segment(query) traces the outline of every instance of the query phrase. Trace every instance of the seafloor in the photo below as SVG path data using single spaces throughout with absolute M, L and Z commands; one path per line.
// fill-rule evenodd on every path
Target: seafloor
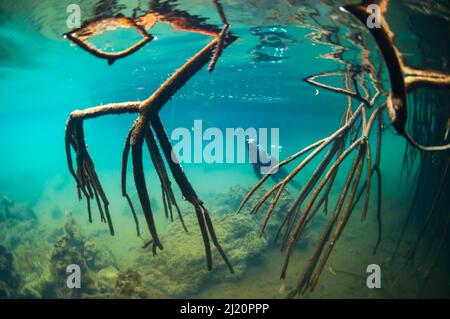
M 274 218 L 263 237 L 258 236 L 264 209 L 256 215 L 250 215 L 248 210 L 238 214 L 234 213 L 248 189 L 236 185 L 223 194 L 210 194 L 208 200 L 213 216 L 217 234 L 235 269 L 235 274 L 229 274 L 218 255 L 214 255 L 214 268 L 211 273 L 206 270 L 204 251 L 198 227 L 188 205 L 181 205 L 189 232 L 184 232 L 178 219 L 171 223 L 165 221 L 166 226 L 159 230 L 165 249 L 154 257 L 150 248 L 144 248 L 146 239 L 137 237 L 128 211 L 112 210 L 118 223 L 123 227 L 116 237 L 111 237 L 106 226 L 99 223 L 89 224 L 82 208 L 69 213 L 37 203 L 33 209 L 4 196 L 0 208 L 0 298 L 238 298 L 284 298 L 297 280 L 311 253 L 326 215 L 316 217 L 295 249 L 289 268 L 285 286 L 278 280 L 284 255 L 273 241 L 277 229 L 290 198 L 289 191 L 283 196 L 282 203 L 274 213 Z M 386 200 L 384 204 L 385 228 L 381 247 L 377 256 L 372 256 L 372 249 L 376 239 L 376 229 L 371 222 L 361 223 L 357 217 L 350 221 L 350 228 L 341 238 L 316 289 L 302 296 L 306 298 L 415 298 L 422 279 L 418 266 L 405 268 L 401 257 L 392 263 L 391 257 L 403 217 L 400 203 Z M 383 270 L 383 289 L 368 289 L 366 285 L 366 265 L 380 263 Z M 71 262 L 80 265 L 82 274 L 81 289 L 66 289 L 67 275 L 65 269 Z M 432 283 L 428 294 L 439 296 L 445 293 L 446 285 Z M 434 278 L 440 277 L 438 272 Z

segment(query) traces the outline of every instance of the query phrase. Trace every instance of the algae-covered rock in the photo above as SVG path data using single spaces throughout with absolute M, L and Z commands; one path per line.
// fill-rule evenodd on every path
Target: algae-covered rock
M 129 268 L 125 271 L 118 274 L 118 277 L 116 283 L 116 287 L 119 291 L 120 297 L 130 299 L 141 299 L 149 297 L 147 293 L 142 286 L 141 275 L 137 270 Z
M 219 194 L 212 199 L 212 206 L 217 207 L 216 212 L 221 215 L 225 215 L 235 213 L 248 193 L 250 192 L 251 188 L 246 188 L 240 185 L 236 185 L 229 188 L 228 192 L 224 194 Z M 274 239 L 277 232 L 293 201 L 292 197 L 288 190 L 285 190 L 282 194 L 266 226 L 264 237 L 270 240 Z M 268 190 L 267 188 L 261 187 L 256 191 L 244 206 L 241 211 L 243 215 L 248 214 L 256 205 Z M 255 216 L 257 219 L 257 225 L 255 226 L 259 231 L 271 201 L 270 197 L 259 209 Z
M 228 215 L 219 219 L 213 219 L 217 236 L 235 270 L 235 274 L 230 274 L 223 261 L 212 243 L 214 269 L 210 272 L 207 271 L 204 247 L 196 217 L 192 214 L 184 218 L 189 230 L 188 234 L 184 231 L 179 222 L 175 222 L 169 225 L 167 231 L 160 236 L 165 249 L 156 256 L 152 256 L 151 251 L 147 250 L 137 259 L 138 266 L 142 271 L 142 279 L 144 286 L 151 286 L 166 291 L 169 296 L 176 297 L 185 297 L 199 290 L 206 281 L 227 281 L 239 279 L 245 272 L 249 264 L 257 257 L 261 256 L 267 245 L 267 240 L 258 238 L 258 229 L 256 221 L 250 216 L 246 214 L 240 215 Z
M 136 269 L 129 268 L 124 271 L 120 271 L 112 266 L 104 268 L 94 274 L 95 284 L 95 291 L 89 295 L 85 295 L 82 297 L 91 298 L 109 298 L 132 299 L 142 299 L 149 298 L 149 293 L 143 289 L 140 273 Z
M 110 267 L 104 268 L 102 269 L 95 274 L 95 285 L 98 292 L 102 294 L 115 293 L 117 292 L 116 284 L 119 277 L 120 272 L 117 268 L 113 266 L 108 266 Z
M 73 249 L 77 250 L 85 261 L 90 270 L 97 271 L 103 268 L 108 267 L 111 265 L 115 265 L 115 261 L 113 255 L 107 248 L 100 245 L 95 242 L 91 241 L 81 230 L 79 226 L 70 214 L 64 227 L 65 235 L 61 238 L 67 238 L 68 244 Z
M 5 247 L 0 245 L 0 298 L 12 298 L 16 297 L 18 287 L 20 282 L 20 278 L 16 273 L 13 264 L 13 256 Z
M 31 244 L 35 245 L 36 239 L 45 240 L 46 234 L 42 233 L 43 229 L 39 227 L 39 223 L 33 210 L 24 204 L 17 204 L 7 197 L 3 197 L 0 201 L 0 243 L 9 249 L 13 254 L 16 248 L 17 247 L 26 244 Z
M 33 210 L 24 204 L 17 204 L 13 201 L 7 197 L 3 197 L 0 201 L 0 222 L 8 220 L 19 220 L 23 221 L 28 220 L 36 220 L 36 216 Z
M 64 227 L 65 234 L 61 237 L 55 245 L 51 255 L 49 267 L 51 277 L 48 283 L 50 286 L 49 291 L 53 291 L 56 297 L 62 298 L 87 297 L 90 295 L 98 293 L 95 277 L 97 272 L 101 270 L 115 265 L 114 256 L 104 247 L 98 247 L 98 245 L 90 241 L 83 233 L 78 225 L 72 217 L 69 215 L 67 221 Z M 81 289 L 67 289 L 67 266 L 72 264 L 79 265 L 81 272 Z
M 12 254 L 14 261 L 14 269 L 15 273 L 20 274 L 20 284 L 15 286 L 13 294 L 14 298 L 42 298 L 42 289 L 46 274 L 48 271 L 48 262 L 52 245 L 49 240 L 49 225 L 41 226 L 33 210 L 24 204 L 17 204 L 12 200 L 4 196 L 0 201 L 0 243 Z

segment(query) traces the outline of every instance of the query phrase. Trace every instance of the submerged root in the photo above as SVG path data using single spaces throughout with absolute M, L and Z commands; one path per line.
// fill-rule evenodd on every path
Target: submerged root
M 128 158 L 130 150 L 130 145 L 131 135 L 133 131 L 134 127 L 134 125 L 133 125 L 128 134 L 126 140 L 122 155 L 121 181 L 122 197 L 123 195 L 126 199 L 129 205 L 135 223 L 137 236 L 139 237 L 141 236 L 139 222 L 131 199 L 127 191 L 126 186 L 127 172 L 127 168 Z
M 87 200 L 87 205 L 89 217 L 89 221 L 92 222 L 92 218 L 90 201 L 95 197 L 101 217 L 102 222 L 107 222 L 111 235 L 115 234 L 109 210 L 109 202 L 99 180 L 92 160 L 88 152 L 85 142 L 83 124 L 82 120 L 71 117 L 68 121 L 66 127 L 66 152 L 69 168 L 77 183 L 79 197 L 80 199 L 83 193 Z M 77 167 L 76 173 L 73 168 L 72 161 L 71 147 L 75 151 Z
M 184 230 L 187 231 L 180 209 L 177 203 L 165 165 L 153 133 L 151 127 L 147 129 L 145 139 L 150 155 L 152 161 L 155 168 L 161 184 L 161 188 L 166 217 L 173 221 L 173 212 L 172 207 L 174 207 L 177 212 L 179 218 Z
M 386 21 L 382 15 L 382 27 L 370 29 L 386 63 L 391 82 L 391 92 L 387 95 L 378 79 L 382 68 L 376 75 L 374 66 L 367 59 L 367 50 L 363 48 L 363 69 L 345 62 L 339 52 L 325 56 L 346 65 L 346 71 L 327 72 L 307 77 L 305 81 L 313 86 L 346 96 L 351 100 L 356 100 L 362 104 L 355 110 L 349 109 L 340 128 L 332 136 L 319 141 L 302 154 L 310 152 L 285 180 L 274 186 L 258 203 L 259 207 L 281 189 L 327 146 L 328 151 L 286 214 L 278 232 L 276 238 L 284 231 L 282 249 L 286 247 L 286 254 L 280 277 L 284 282 L 290 259 L 297 241 L 316 212 L 324 205 L 327 214 L 329 204 L 328 195 L 332 188 L 341 160 L 357 149 L 355 157 L 332 213 L 312 254 L 295 288 L 288 296 L 294 297 L 307 291 L 313 291 L 328 260 L 349 219 L 362 197 L 363 199 L 361 221 L 365 220 L 369 211 L 372 180 L 376 176 L 377 188 L 376 209 L 377 231 L 378 235 L 372 254 L 377 254 L 382 238 L 382 176 L 380 163 L 381 137 L 383 126 L 382 110 L 386 108 L 392 123 L 397 132 L 406 138 L 409 144 L 422 151 L 441 151 L 450 149 L 450 145 L 434 146 L 425 146 L 414 140 L 406 130 L 407 112 L 407 94 L 421 87 L 450 88 L 450 76 L 439 71 L 419 70 L 407 67 L 393 41 L 393 35 Z M 442 190 L 441 186 L 421 232 L 409 256 L 413 258 L 428 225 L 440 200 Z M 366 9 L 367 1 L 360 5 L 351 5 L 343 7 L 364 23 L 370 14 Z M 318 82 L 321 77 L 340 76 L 344 78 L 345 87 L 340 88 Z M 375 162 L 372 163 L 372 152 L 369 139 L 374 122 L 378 122 L 377 143 Z M 371 77 L 375 95 L 367 87 L 362 70 Z M 387 96 L 386 103 L 375 108 L 376 97 L 382 94 Z M 248 195 L 249 198 L 268 178 L 264 177 Z M 336 49 L 340 47 L 339 39 L 330 40 Z M 365 166 L 367 179 L 359 187 Z M 383 11 L 387 10 L 387 1 L 381 0 Z M 272 200 L 272 205 L 276 205 L 278 192 Z M 248 201 L 247 196 L 238 210 Z M 262 227 L 267 223 L 268 213 Z M 353 44 L 362 47 L 362 42 Z M 316 28 L 320 34 L 320 28 Z
M 270 173 L 275 169 L 283 166 L 305 154 L 305 158 L 290 172 L 287 177 L 267 191 L 250 212 L 256 213 L 261 206 L 271 199 L 270 204 L 262 224 L 260 235 L 262 235 L 283 191 L 290 182 L 323 151 L 327 151 L 304 186 L 288 210 L 277 232 L 276 240 L 282 235 L 281 247 L 286 250 L 284 262 L 281 271 L 280 278 L 284 283 L 294 248 L 305 229 L 321 206 L 325 204 L 325 213 L 329 205 L 329 195 L 333 186 L 342 163 L 352 154 L 356 152 L 353 165 L 347 172 L 347 179 L 342 189 L 328 222 L 322 230 L 322 234 L 294 290 L 289 293 L 287 297 L 293 297 L 308 290 L 314 289 L 327 262 L 350 217 L 361 197 L 365 192 L 361 221 L 365 220 L 369 209 L 371 189 L 371 178 L 373 173 L 377 172 L 379 185 L 378 200 L 378 216 L 381 216 L 381 173 L 379 168 L 380 162 L 382 123 L 382 115 L 385 105 L 374 106 L 382 90 L 376 90 L 374 95 L 370 98 L 370 93 L 364 82 L 358 83 L 359 74 L 352 72 L 341 74 L 347 87 L 342 89 L 320 84 L 316 80 L 319 76 L 336 75 L 332 71 L 318 76 L 313 76 L 304 80 L 310 84 L 349 96 L 349 105 L 344 113 L 340 127 L 331 135 L 314 143 L 280 163 L 257 183 L 245 197 L 238 210 L 238 213 L 268 178 Z M 372 167 L 372 155 L 369 137 L 376 121 L 378 122 L 376 159 Z M 366 166 L 366 181 L 358 193 L 358 189 L 364 166 Z M 356 109 L 352 110 L 352 98 L 360 103 Z
M 110 65 L 116 60 L 127 56 L 135 52 L 154 38 L 144 29 L 150 28 L 158 21 L 170 24 L 176 29 L 205 34 L 215 38 L 188 61 L 163 83 L 157 91 L 144 101 L 136 102 L 115 103 L 72 112 L 67 122 L 66 129 L 65 146 L 69 170 L 76 182 L 79 200 L 84 196 L 87 200 L 89 222 L 92 222 L 91 200 L 96 199 L 102 221 L 108 223 L 111 235 L 115 234 L 109 210 L 109 203 L 95 170 L 93 162 L 88 152 L 84 137 L 83 124 L 84 120 L 93 119 L 102 116 L 116 114 L 133 113 L 138 115 L 127 136 L 122 154 L 121 185 L 122 194 L 128 202 L 136 227 L 137 236 L 141 235 L 137 214 L 127 190 L 127 168 L 130 151 L 133 168 L 134 183 L 151 239 L 145 242 L 144 247 L 152 246 L 153 255 L 163 247 L 157 232 L 144 172 L 143 153 L 143 143 L 147 145 L 151 160 L 160 181 L 164 210 L 167 217 L 173 220 L 173 210 L 175 209 L 184 230 L 187 231 L 180 209 L 176 200 L 160 149 L 164 155 L 167 164 L 184 198 L 191 203 L 194 207 L 204 244 L 208 270 L 212 269 L 211 241 L 223 259 L 230 272 L 234 271 L 216 236 L 210 214 L 197 195 L 173 153 L 172 146 L 159 116 L 159 112 L 170 98 L 201 69 L 210 62 L 209 70 L 212 71 L 225 48 L 238 38 L 229 33 L 229 25 L 220 2 L 214 0 L 214 4 L 224 25 L 221 31 L 214 26 L 205 24 L 202 19 L 179 10 L 168 12 L 166 7 L 160 9 L 156 2 L 147 14 L 133 19 L 121 17 L 104 18 L 87 22 L 80 28 L 64 35 L 70 40 L 96 57 L 107 59 Z M 99 50 L 86 41 L 89 37 L 120 26 L 133 28 L 143 36 L 142 40 L 130 48 L 116 53 L 108 53 Z M 72 150 L 76 153 L 76 171 L 73 164 Z
M 450 75 L 437 71 L 415 69 L 405 65 L 401 53 L 395 45 L 393 38 L 394 34 L 384 16 L 384 12 L 380 14 L 381 22 L 381 28 L 367 28 L 373 36 L 383 56 L 386 63 L 390 78 L 391 86 L 391 92 L 387 101 L 387 109 L 393 125 L 398 133 L 406 138 L 409 143 L 421 151 L 442 151 L 450 149 L 450 144 L 435 146 L 424 146 L 417 142 L 406 130 L 406 126 L 408 114 L 407 93 L 416 90 L 420 87 L 439 88 L 450 88 Z M 359 19 L 365 26 L 371 12 L 367 8 L 368 4 L 364 3 L 358 5 L 348 5 L 343 8 Z M 388 3 L 387 0 L 381 0 L 383 11 L 387 10 Z
M 173 160 L 174 155 L 172 146 L 158 114 L 153 114 L 150 118 L 151 127 L 154 129 L 162 150 L 175 181 L 178 185 L 184 198 L 193 205 L 196 214 L 202 237 L 204 245 L 208 270 L 212 270 L 212 260 L 210 238 L 218 251 L 229 268 L 230 272 L 234 272 L 233 268 L 221 247 L 216 237 L 214 230 L 208 211 L 204 206 L 186 176 L 181 166 L 178 162 Z

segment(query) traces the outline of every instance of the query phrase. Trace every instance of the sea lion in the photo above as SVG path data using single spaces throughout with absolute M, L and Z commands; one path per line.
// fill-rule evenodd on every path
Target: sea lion
M 278 164 L 278 160 L 273 156 L 268 155 L 267 152 L 257 145 L 255 139 L 247 139 L 246 142 L 247 148 L 250 154 L 254 154 L 255 158 L 251 161 L 255 175 L 260 179 L 269 171 L 271 167 Z M 272 180 L 276 183 L 280 182 L 288 176 L 288 172 L 282 167 L 279 167 L 277 171 L 274 171 L 271 175 Z M 292 180 L 288 183 L 297 189 L 301 189 L 301 185 L 299 185 L 296 181 Z M 252 159 L 252 156 L 249 157 Z

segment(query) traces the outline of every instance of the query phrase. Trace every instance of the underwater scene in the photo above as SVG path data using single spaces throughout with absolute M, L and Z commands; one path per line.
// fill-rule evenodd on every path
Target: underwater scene
M 450 298 L 450 106 L 450 3 L 445 0 L 371 0 L 0 0 L 0 298 L 126 299 L 207 298 L 221 299 L 348 298 Z

